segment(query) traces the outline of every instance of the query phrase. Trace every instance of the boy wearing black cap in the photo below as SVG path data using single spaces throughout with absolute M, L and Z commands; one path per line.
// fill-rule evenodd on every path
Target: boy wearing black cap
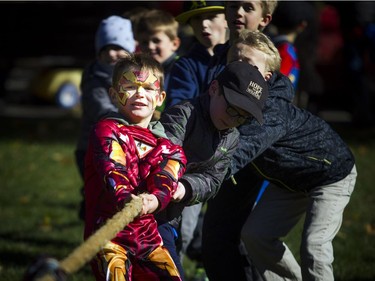
M 265 80 L 256 68 L 244 62 L 237 61 L 229 64 L 217 78 L 212 81 L 207 92 L 192 100 L 188 100 L 166 109 L 162 114 L 160 120 L 164 127 L 168 137 L 173 143 L 183 146 L 188 162 L 186 172 L 179 182 L 179 186 L 173 197 L 178 202 L 170 204 L 166 212 L 157 216 L 159 227 L 165 227 L 171 231 L 164 231 L 163 240 L 171 255 L 176 255 L 175 243 L 173 233 L 173 226 L 178 227 L 180 213 L 184 207 L 204 202 L 215 195 L 224 179 L 229 167 L 231 157 L 237 146 L 239 134 L 235 128 L 250 119 L 255 118 L 259 123 L 263 123 L 262 111 L 268 92 Z M 167 223 L 177 218 L 176 223 Z

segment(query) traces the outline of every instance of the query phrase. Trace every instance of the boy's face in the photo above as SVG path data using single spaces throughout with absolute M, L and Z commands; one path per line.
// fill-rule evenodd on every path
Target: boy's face
M 107 45 L 107 46 L 103 48 L 100 52 L 98 56 L 98 60 L 102 63 L 104 64 L 113 65 L 121 58 L 123 58 L 129 56 L 129 53 L 122 48 L 116 45 Z
M 148 53 L 156 60 L 160 63 L 165 62 L 178 48 L 180 44 L 179 38 L 172 40 L 167 36 L 165 32 L 159 31 L 152 34 L 140 33 L 137 38 L 139 43 L 140 50 L 144 53 Z
M 239 108 L 228 103 L 224 95 L 222 87 L 221 87 L 216 79 L 211 84 L 209 89 L 210 101 L 210 116 L 213 123 L 217 130 L 225 130 L 230 128 L 237 127 L 251 119 L 251 115 L 242 109 Z
M 242 43 L 238 43 L 233 45 L 232 45 L 229 50 L 227 56 L 227 63 L 233 62 L 238 60 L 247 62 L 252 65 L 256 66 L 261 74 L 266 79 L 267 74 L 269 73 L 266 69 L 266 55 L 261 51 L 249 46 Z
M 161 106 L 165 97 L 165 92 L 160 92 L 160 86 L 158 78 L 156 77 L 152 71 L 136 69 L 125 72 L 119 81 L 117 88 L 118 89 L 110 88 L 110 93 L 112 100 L 117 106 L 119 110 L 119 113 L 123 114 L 130 123 L 143 125 L 147 126 L 157 105 Z
M 233 38 L 237 38 L 240 31 L 246 29 L 254 31 L 257 30 L 262 30 L 266 26 L 267 26 L 271 19 L 271 15 L 263 18 L 263 10 L 261 1 L 255 1 L 227 1 L 225 9 L 225 14 L 231 36 L 233 36 Z
M 191 18 L 189 22 L 193 30 L 195 36 L 199 42 L 207 48 L 213 47 L 217 45 L 217 44 L 221 44 L 225 43 L 226 39 L 227 25 L 224 13 L 212 12 L 200 14 Z

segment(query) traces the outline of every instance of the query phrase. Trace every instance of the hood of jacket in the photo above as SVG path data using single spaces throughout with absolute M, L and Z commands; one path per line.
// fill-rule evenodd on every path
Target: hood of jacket
M 147 129 L 149 129 L 155 136 L 164 138 L 168 139 L 163 126 L 160 121 L 151 121 L 148 126 Z M 108 113 L 104 118 L 109 119 L 114 119 L 118 121 L 120 123 L 129 126 L 136 126 L 133 124 L 131 124 L 126 120 L 124 118 L 120 113 L 114 112 L 110 112 L 112 113 Z

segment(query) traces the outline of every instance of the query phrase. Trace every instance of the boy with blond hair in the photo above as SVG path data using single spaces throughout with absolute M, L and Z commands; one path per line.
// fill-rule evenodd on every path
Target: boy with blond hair
M 144 54 L 135 54 L 119 60 L 116 64 L 113 75 L 113 84 L 109 91 L 110 96 L 118 111 L 109 114 L 99 121 L 92 129 L 85 161 L 85 192 L 86 210 L 84 239 L 86 239 L 102 226 L 106 221 L 123 208 L 125 204 L 135 196 L 140 196 L 143 200 L 143 207 L 141 213 L 100 250 L 92 262 L 92 269 L 97 281 L 134 280 L 181 280 L 180 274 L 167 249 L 163 247 L 162 239 L 157 229 L 157 223 L 153 214 L 165 209 L 177 188 L 178 182 L 185 169 L 186 158 L 181 146 L 175 145 L 167 139 L 163 126 L 158 121 L 150 122 L 156 107 L 161 105 L 165 97 L 163 89 L 163 70 L 156 60 Z
M 149 54 L 162 65 L 164 72 L 165 80 L 164 84 L 166 89 L 168 89 L 170 71 L 175 61 L 178 57 L 177 52 L 180 46 L 181 41 L 178 36 L 179 24 L 169 12 L 157 9 L 153 9 L 144 13 L 140 18 L 136 26 L 135 38 L 138 42 L 140 51 Z M 157 111 L 162 111 L 164 108 L 164 103 L 162 106 L 157 108 Z M 154 115 L 157 119 L 158 116 Z
M 248 122 L 239 127 L 240 142 L 234 155 L 230 174 L 237 178 L 235 187 L 228 181 L 223 185 L 216 197 L 209 202 L 204 223 L 204 235 L 203 248 L 205 265 L 210 279 L 217 280 L 228 280 L 212 277 L 227 261 L 218 256 L 217 244 L 223 246 L 226 253 L 235 245 L 239 245 L 240 236 L 244 243 L 248 254 L 264 280 L 334 280 L 332 267 L 333 255 L 332 241 L 340 229 L 344 210 L 354 189 L 357 174 L 354 157 L 350 149 L 341 138 L 325 121 L 305 110 L 293 105 L 294 89 L 290 80 L 279 72 L 280 56 L 272 42 L 263 34 L 259 32 L 244 31 L 235 42 L 228 53 L 228 61 L 245 61 L 257 67 L 268 82 L 270 93 L 264 108 L 264 125 L 258 126 L 252 122 Z M 300 266 L 287 246 L 282 240 L 304 216 L 300 252 L 301 264 Z M 255 207 L 253 206 L 257 180 L 256 175 L 271 182 Z M 237 252 L 237 262 L 241 263 L 240 256 Z

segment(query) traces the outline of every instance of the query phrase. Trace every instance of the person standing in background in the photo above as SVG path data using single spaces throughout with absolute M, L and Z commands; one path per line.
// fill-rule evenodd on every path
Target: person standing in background
M 298 51 L 295 45 L 297 38 L 308 26 L 314 16 L 314 9 L 311 3 L 304 1 L 281 1 L 276 8 L 273 17 L 272 22 L 269 26 L 275 27 L 275 33 L 270 33 L 271 40 L 272 40 L 279 52 L 281 59 L 281 65 L 280 72 L 288 77 L 291 81 L 295 89 L 297 89 L 300 75 L 300 64 L 298 55 Z M 268 28 L 266 32 L 272 28 Z
M 197 42 L 190 48 L 187 54 L 179 58 L 173 66 L 170 76 L 170 81 L 167 88 L 166 108 L 186 99 L 192 99 L 204 92 L 206 83 L 204 79 L 207 71 L 209 62 L 214 53 L 214 47 L 219 44 L 224 44 L 228 36 L 228 30 L 224 12 L 224 3 L 217 1 L 184 1 L 184 12 L 176 16 L 176 20 L 182 25 L 187 24 L 192 28 L 194 36 Z

